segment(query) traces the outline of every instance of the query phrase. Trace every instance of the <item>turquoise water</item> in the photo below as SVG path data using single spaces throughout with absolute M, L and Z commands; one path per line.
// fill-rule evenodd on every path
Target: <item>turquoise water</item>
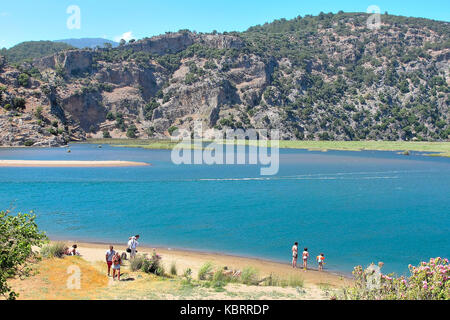
M 331 151 L 324 153 L 299 150 L 280 150 L 280 171 L 276 177 L 260 177 L 258 166 L 241 165 L 223 166 L 176 166 L 170 162 L 170 151 L 104 147 L 100 149 L 95 145 L 73 145 L 70 154 L 64 149 L 0 149 L 0 159 L 67 160 L 128 160 L 149 162 L 153 166 L 125 168 L 0 168 L 0 207 L 25 212 L 32 210 L 36 213 L 40 227 L 52 238 L 126 243 L 129 235 L 140 234 L 142 243 L 149 245 L 217 252 L 270 259 L 290 263 L 292 242 L 298 241 L 301 247 L 308 247 L 313 257 L 322 252 L 326 254 L 327 269 L 349 273 L 354 265 L 381 261 L 385 262 L 385 272 L 406 273 L 408 263 L 417 264 L 422 260 L 437 256 L 450 256 L 450 159 L 420 156 L 416 154 L 408 157 L 392 152 L 349 152 Z

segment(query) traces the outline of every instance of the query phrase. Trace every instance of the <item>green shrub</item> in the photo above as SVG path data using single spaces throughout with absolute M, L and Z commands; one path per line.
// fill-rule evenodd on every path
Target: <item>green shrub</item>
M 160 262 L 161 258 L 158 254 L 153 254 L 151 258 L 144 258 L 143 263 L 142 261 L 141 271 L 148 273 L 152 273 L 159 276 L 164 276 L 165 272 L 164 268 Z
M 250 285 L 257 285 L 258 283 L 258 272 L 255 268 L 251 267 L 246 267 L 242 272 L 241 277 L 240 279 L 243 284 Z
M 28 87 L 29 83 L 30 83 L 30 79 L 28 75 L 24 73 L 21 73 L 18 77 L 18 81 L 19 85 L 24 87 Z
M 41 251 L 41 255 L 45 258 L 50 258 L 54 257 L 61 258 L 64 256 L 65 251 L 67 247 L 64 243 L 60 242 L 56 242 L 56 243 L 49 244 L 42 247 Z
M 103 138 L 106 139 L 110 139 L 111 137 L 111 136 L 108 130 L 104 129 L 106 130 L 103 130 Z
M 130 267 L 131 271 L 135 272 L 139 270 L 142 270 L 143 265 L 145 260 L 146 260 L 144 256 L 140 255 L 137 255 L 135 258 L 130 260 Z
M 206 263 L 202 265 L 198 272 L 198 279 L 201 280 L 209 280 L 211 279 L 211 275 L 213 268 L 213 266 L 211 262 L 206 262 Z
M 11 278 L 18 278 L 22 279 L 32 274 L 32 267 L 29 263 L 36 257 L 36 253 L 32 247 L 40 247 L 46 239 L 46 235 L 38 230 L 34 215 L 17 213 L 14 217 L 9 211 L 0 211 L 0 293 L 1 299 L 15 300 L 18 294 L 12 290 L 8 282 Z
M 175 276 L 177 275 L 177 271 L 176 264 L 175 262 L 172 262 L 170 269 L 170 273 L 171 275 L 175 275 Z
M 35 117 L 40 120 L 43 120 L 43 108 L 42 106 L 38 106 L 35 111 Z
M 192 281 L 192 270 L 189 268 L 187 268 L 183 273 L 183 277 L 182 284 L 185 285 L 191 285 Z
M 134 124 L 132 124 L 127 130 L 126 136 L 133 139 L 137 137 L 137 134 L 138 130 Z
M 114 121 L 116 118 L 113 113 L 113 111 L 112 113 L 111 111 L 107 113 L 106 118 L 106 119 L 110 121 Z
M 30 147 L 30 146 L 34 145 L 35 142 L 32 140 L 26 140 L 24 143 L 24 144 L 26 147 Z
M 159 265 L 156 269 L 154 273 L 155 275 L 160 276 L 164 276 L 165 274 L 165 270 L 163 266 L 164 265 Z
M 20 98 L 16 97 L 13 100 L 13 105 L 14 109 L 18 110 L 25 109 L 26 105 L 26 100 L 24 98 Z
M 172 136 L 173 133 L 177 130 L 178 130 L 178 127 L 174 126 L 171 126 L 168 130 L 170 136 Z
M 224 268 L 217 269 L 213 276 L 211 282 L 211 286 L 215 288 L 222 288 L 228 283 L 232 281 L 232 277 L 225 274 L 224 273 Z

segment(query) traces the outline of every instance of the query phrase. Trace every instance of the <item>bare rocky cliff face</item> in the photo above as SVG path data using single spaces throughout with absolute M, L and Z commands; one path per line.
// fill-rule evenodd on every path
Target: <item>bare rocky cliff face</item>
M 391 26 L 373 33 L 347 16 L 335 15 L 336 25 L 326 28 L 318 23 L 315 33 L 299 36 L 299 32 L 271 33 L 263 28 L 241 34 L 198 34 L 185 31 L 148 38 L 113 49 L 69 50 L 25 64 L 18 68 L 10 66 L 0 57 L 0 145 L 59 146 L 73 140 L 81 140 L 91 137 L 109 137 L 168 138 L 174 128 L 192 129 L 194 121 L 201 120 L 207 128 L 270 128 L 280 130 L 282 139 L 335 139 L 448 140 L 449 108 L 448 88 L 450 48 L 438 44 L 448 42 L 448 36 L 427 28 L 408 27 L 404 30 Z

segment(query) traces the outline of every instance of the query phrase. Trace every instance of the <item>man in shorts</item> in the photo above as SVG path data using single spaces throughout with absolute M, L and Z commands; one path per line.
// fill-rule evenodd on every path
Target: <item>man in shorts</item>
M 111 248 L 107 251 L 106 252 L 106 261 L 108 269 L 108 276 L 110 276 L 110 272 L 112 264 L 112 260 L 117 251 L 113 250 L 113 246 L 112 245 L 108 248 Z
M 296 268 L 297 264 L 298 254 L 298 242 L 295 242 L 294 246 L 292 248 L 292 267 L 295 268 Z
M 128 242 L 128 246 L 130 254 L 130 260 L 135 258 L 136 256 L 137 247 L 139 244 L 137 240 L 138 240 L 140 236 L 139 235 L 135 235 L 137 236 L 130 237 Z

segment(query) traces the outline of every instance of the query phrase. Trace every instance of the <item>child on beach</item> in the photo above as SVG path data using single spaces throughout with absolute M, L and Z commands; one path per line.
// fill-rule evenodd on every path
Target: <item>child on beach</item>
M 297 264 L 298 252 L 298 242 L 295 242 L 294 246 L 292 248 L 292 267 L 295 268 L 296 268 Z
M 307 267 L 307 261 L 309 257 L 309 255 L 308 248 L 304 248 L 303 255 L 302 253 L 303 261 L 303 268 L 306 273 Z
M 317 255 L 317 259 L 316 257 L 318 264 L 318 270 L 321 271 L 323 270 L 324 258 L 325 260 L 324 255 L 322 252 L 318 257 Z
M 122 261 L 119 253 L 117 251 L 112 259 L 113 269 L 113 280 L 115 280 L 116 272 L 117 272 L 118 279 L 120 282 L 120 268 Z
M 107 251 L 106 252 L 106 261 L 108 269 L 108 276 L 110 276 L 110 271 L 112 264 L 113 257 L 115 256 L 116 252 L 117 251 L 113 250 L 113 246 L 111 245 L 109 250 Z

